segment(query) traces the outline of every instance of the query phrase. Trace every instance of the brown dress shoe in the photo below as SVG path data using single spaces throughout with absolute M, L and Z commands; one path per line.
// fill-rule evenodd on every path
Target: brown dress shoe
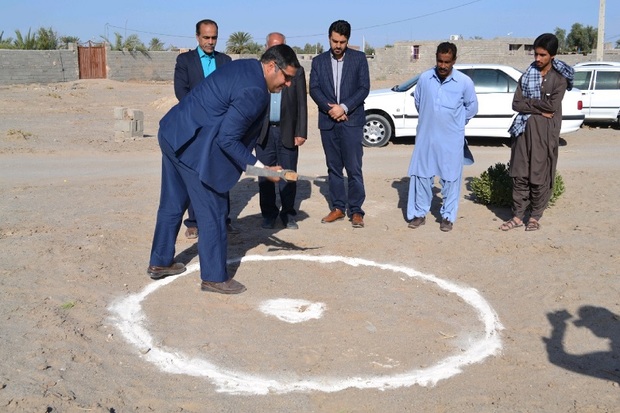
M 194 227 L 188 227 L 185 232 L 185 235 L 187 239 L 196 239 L 198 236 L 198 228 Z
M 408 228 L 415 229 L 419 228 L 420 226 L 424 225 L 426 220 L 425 217 L 416 217 L 408 224 Z
M 364 223 L 362 214 L 358 213 L 354 213 L 352 216 L 351 221 L 353 229 L 354 228 L 362 228 L 364 227 Z
M 449 221 L 450 220 L 444 218 L 441 223 L 440 226 L 440 230 L 444 232 L 448 232 L 452 230 L 453 226 L 453 223 Z
M 345 216 L 344 212 L 337 208 L 334 208 L 330 213 L 321 220 L 322 223 L 330 223 L 344 218 Z
M 216 282 L 202 281 L 201 286 L 201 291 L 215 292 L 223 294 L 238 294 L 246 291 L 246 287 L 242 284 L 238 282 L 231 278 L 227 281 L 223 282 Z
M 156 280 L 163 278 L 167 276 L 175 275 L 183 273 L 187 269 L 183 263 L 173 263 L 172 265 L 167 267 L 157 266 L 149 266 L 147 270 L 148 275 L 153 279 Z

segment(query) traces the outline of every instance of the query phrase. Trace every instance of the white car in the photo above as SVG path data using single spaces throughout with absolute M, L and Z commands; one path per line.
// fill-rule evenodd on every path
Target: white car
M 511 66 L 488 64 L 456 64 L 454 68 L 468 75 L 473 80 L 478 100 L 479 108 L 477 115 L 467 123 L 465 131 L 466 136 L 509 138 L 508 130 L 516 114 L 512 109 L 513 96 L 522 73 Z M 366 123 L 364 129 L 363 145 L 369 147 L 380 147 L 386 145 L 392 137 L 415 136 L 418 119 L 418 115 L 412 93 L 415 89 L 419 75 L 392 88 L 371 91 L 365 102 Z M 585 116 L 582 110 L 582 98 L 580 90 L 566 91 L 562 104 L 562 134 L 576 131 L 581 127 Z
M 574 65 L 575 73 L 574 85 L 581 90 L 585 120 L 589 122 L 615 122 L 620 123 L 620 63 L 616 62 L 590 62 L 582 64 Z

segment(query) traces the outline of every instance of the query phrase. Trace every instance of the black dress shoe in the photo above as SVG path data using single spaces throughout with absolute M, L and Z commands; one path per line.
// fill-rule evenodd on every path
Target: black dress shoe
M 202 281 L 201 286 L 201 290 L 209 292 L 215 292 L 223 294 L 238 294 L 246 291 L 246 287 L 242 284 L 238 282 L 231 278 L 227 281 L 223 282 L 216 282 Z
M 172 265 L 167 267 L 157 266 L 149 266 L 147 270 L 148 275 L 153 279 L 156 280 L 163 278 L 167 276 L 175 275 L 183 273 L 187 269 L 183 263 L 173 263 Z
M 266 229 L 273 229 L 275 226 L 276 218 L 269 217 L 265 217 L 262 222 L 261 227 L 261 228 Z
M 295 219 L 292 215 L 287 215 L 286 220 L 286 222 L 283 222 L 286 228 L 289 229 L 299 229 L 299 227 Z
M 233 235 L 241 233 L 240 232 L 240 231 L 230 223 L 227 223 L 226 226 L 228 234 L 233 234 Z

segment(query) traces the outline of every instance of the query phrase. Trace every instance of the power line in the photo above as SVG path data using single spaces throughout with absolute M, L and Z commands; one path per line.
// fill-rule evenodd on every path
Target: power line
M 379 27 L 383 27 L 396 24 L 419 19 L 439 14 L 456 9 L 461 8 L 484 0 L 474 0 L 460 5 L 459 5 L 437 11 L 396 21 L 379 24 L 370 26 L 363 27 L 356 29 L 351 30 L 354 31 L 358 31 L 372 29 Z M 286 36 L 289 38 L 312 37 L 319 36 L 324 36 L 324 32 L 320 34 L 305 35 L 295 36 Z

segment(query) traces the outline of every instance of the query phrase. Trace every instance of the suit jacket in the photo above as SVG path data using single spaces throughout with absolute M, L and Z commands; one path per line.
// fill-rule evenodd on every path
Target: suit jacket
M 257 59 L 241 59 L 232 62 L 218 69 L 206 78 L 165 115 L 160 122 L 159 140 L 169 146 L 181 162 L 198 173 L 200 180 L 217 192 L 224 193 L 230 190 L 236 183 L 248 164 L 252 165 L 256 164 L 256 157 L 252 154 L 265 116 L 270 96 L 264 76 L 262 65 Z
M 205 78 L 200 57 L 197 48 L 184 53 L 182 53 L 177 56 L 174 74 L 174 88 L 176 97 L 179 101 L 189 93 L 189 91 L 199 84 Z M 233 60 L 226 54 L 214 51 L 215 57 L 216 68 L 219 68 Z
M 283 145 L 290 149 L 295 148 L 295 137 L 300 137 L 307 138 L 307 93 L 305 72 L 302 66 L 297 71 L 296 75 L 292 81 L 290 86 L 282 89 L 280 115 L 280 131 Z M 258 144 L 262 144 L 265 140 L 267 136 L 269 128 L 269 107 L 264 121 Z
M 310 75 L 310 95 L 319 108 L 318 120 L 319 130 L 332 129 L 336 123 L 328 114 L 330 108 L 328 103 L 340 103 L 346 105 L 348 109 L 346 125 L 351 126 L 362 126 L 366 123 L 363 103 L 369 92 L 370 88 L 369 69 L 365 53 L 347 48 L 344 56 L 340 89 L 340 102 L 337 102 L 334 84 L 332 65 L 331 50 L 316 56 L 312 61 L 312 69 Z

